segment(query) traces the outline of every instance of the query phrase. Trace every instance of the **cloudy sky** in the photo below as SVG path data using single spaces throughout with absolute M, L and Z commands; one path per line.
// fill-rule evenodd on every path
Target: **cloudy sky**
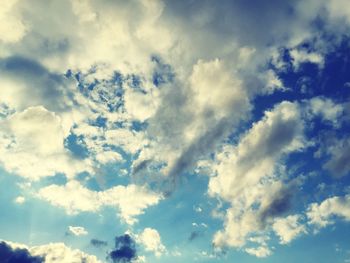
M 201 262 L 332 263 L 350 262 L 350 8 L 348 0 L 217 0 L 0 0 L 0 262 L 48 263 L 147 262 L 152 263 Z

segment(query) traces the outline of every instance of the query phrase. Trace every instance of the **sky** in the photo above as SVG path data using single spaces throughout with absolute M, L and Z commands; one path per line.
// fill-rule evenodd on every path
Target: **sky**
M 346 263 L 350 261 L 350 6 L 347 0 L 216 0 L 7 0 L 0 3 L 0 263 L 103 263 L 159 263 L 196 262 L 261 263 Z

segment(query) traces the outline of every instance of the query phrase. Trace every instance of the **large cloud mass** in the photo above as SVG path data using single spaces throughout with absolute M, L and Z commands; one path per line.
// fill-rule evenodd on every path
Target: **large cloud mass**
M 21 192 L 14 203 L 23 207 L 32 201 L 61 208 L 70 216 L 85 216 L 84 212 L 102 213 L 105 207 L 116 209 L 119 217 L 135 235 L 127 234 L 115 238 L 115 248 L 108 256 L 114 262 L 142 261 L 144 257 L 136 255 L 136 243 L 143 245 L 144 250 L 158 257 L 171 254 L 156 229 L 139 224 L 142 232 L 135 230 L 140 216 L 166 198 L 175 202 L 171 194 L 182 187 L 182 183 L 204 177 L 207 183 L 193 186 L 211 207 L 205 211 L 222 221 L 212 229 L 214 249 L 236 248 L 258 257 L 268 257 L 273 251 L 269 242 L 284 245 L 315 228 L 319 229 L 331 224 L 335 217 L 349 221 L 349 196 L 345 184 L 350 171 L 349 108 L 349 86 L 347 57 L 341 54 L 349 49 L 350 8 L 346 0 L 229 1 L 185 0 L 137 0 L 123 1 L 75 0 L 31 1 L 9 0 L 0 2 L 0 166 Z M 17 250 L 3 242 L 2 248 L 11 260 L 19 254 L 26 260 L 40 260 L 35 257 L 45 255 L 46 262 L 75 262 L 84 258 L 85 262 L 98 262 L 97 258 L 69 248 L 60 243 Z M 89 234 L 85 228 L 65 225 L 74 236 L 84 237 Z M 171 204 L 165 202 L 160 213 L 169 214 L 162 209 L 174 210 Z M 102 248 L 106 245 L 96 239 L 91 245 Z M 316 188 L 328 190 L 314 194 Z

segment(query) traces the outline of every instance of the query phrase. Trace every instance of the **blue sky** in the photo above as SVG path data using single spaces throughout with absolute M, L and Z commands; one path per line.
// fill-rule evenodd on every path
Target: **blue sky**
M 62 262 L 66 263 L 129 262 L 173 263 L 178 262 L 270 262 L 343 263 L 350 262 L 350 137 L 350 10 L 346 0 L 266 1 L 133 0 L 129 1 L 93 0 L 11 0 L 0 3 L 0 207 L 0 262 Z

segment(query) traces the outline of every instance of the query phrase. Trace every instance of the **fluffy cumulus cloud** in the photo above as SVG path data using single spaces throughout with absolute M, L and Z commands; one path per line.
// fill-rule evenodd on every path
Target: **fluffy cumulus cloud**
M 178 87 L 179 91 L 176 94 L 174 90 L 166 90 L 164 96 L 165 103 L 160 106 L 154 117 L 149 120 L 150 125 L 148 131 L 150 137 L 151 143 L 141 151 L 139 158 L 133 165 L 135 174 L 141 173 L 150 168 L 154 162 L 162 164 L 161 173 L 173 178 L 180 177 L 184 172 L 193 170 L 197 162 L 201 158 L 207 158 L 215 149 L 218 144 L 223 141 L 245 116 L 249 112 L 250 106 L 248 92 L 243 89 L 241 79 L 228 66 L 224 61 L 217 59 L 208 61 L 198 61 L 193 67 L 187 83 L 188 91 L 183 87 Z
M 81 172 L 88 169 L 88 165 L 74 159 L 64 147 L 64 137 L 60 117 L 41 106 L 30 107 L 23 111 L 16 113 L 1 121 L 0 137 L 2 144 L 0 161 L 7 170 L 29 179 L 36 180 L 42 177 L 55 175 L 57 173 L 63 173 L 70 177 L 74 176 L 77 172 Z
M 86 188 L 76 181 L 71 181 L 64 185 L 51 185 L 40 189 L 37 195 L 40 198 L 49 202 L 53 205 L 63 208 L 69 214 L 76 214 L 80 212 L 95 212 L 99 211 L 101 207 L 108 206 L 117 208 L 119 216 L 128 224 L 134 224 L 137 220 L 135 217 L 143 213 L 146 208 L 150 206 L 155 205 L 162 199 L 162 196 L 143 187 L 131 184 L 127 186 L 123 186 L 119 185 L 103 191 L 94 191 Z
M 142 232 L 137 238 L 138 242 L 139 242 L 144 246 L 146 251 L 148 251 L 152 252 L 158 257 L 160 257 L 165 251 L 166 250 L 164 245 L 162 244 L 160 235 L 159 234 L 157 230 L 150 228 L 145 228 Z
M 298 70 L 301 64 L 307 62 L 311 63 L 316 64 L 320 67 L 322 67 L 324 62 L 323 58 L 320 54 L 314 53 L 308 53 L 305 51 L 296 49 L 292 49 L 290 53 L 292 59 L 292 63 L 296 70 Z
M 345 110 L 343 105 L 335 103 L 330 99 L 322 97 L 315 97 L 308 101 L 307 109 L 310 114 L 314 117 L 316 116 L 320 117 L 325 121 L 330 123 L 337 127 L 337 126 L 341 125 L 340 120 L 341 122 L 341 117 L 343 114 Z
M 130 71 L 129 62 L 133 61 L 132 69 L 138 70 L 138 67 L 144 68 L 149 54 L 156 51 L 164 51 L 171 46 L 171 33 L 156 22 L 161 14 L 164 6 L 161 1 L 133 1 L 129 3 L 120 2 L 80 1 L 57 1 L 46 7 L 47 11 L 40 20 L 35 15 L 44 8 L 40 1 L 35 1 L 30 4 L 16 1 L 10 4 L 3 4 L 2 20 L 7 21 L 2 27 L 3 39 L 7 52 L 15 52 L 27 57 L 33 57 L 40 60 L 46 66 L 53 69 L 74 68 L 88 70 L 90 66 L 98 62 L 108 63 L 119 69 Z M 155 45 L 154 39 L 160 30 L 164 38 Z M 138 18 L 132 21 L 127 18 L 131 15 Z M 5 45 L 16 41 L 17 45 Z M 62 30 L 62 28 L 70 28 L 74 30 Z M 91 39 L 91 34 L 96 37 Z M 64 13 L 64 17 L 59 16 Z M 46 23 L 42 24 L 43 19 Z
M 321 228 L 334 223 L 333 218 L 336 217 L 350 222 L 350 198 L 349 194 L 344 196 L 337 196 L 331 197 L 325 200 L 319 204 L 315 203 L 310 204 L 309 209 L 308 207 L 307 215 L 309 219 L 309 223 L 317 227 Z
M 306 233 L 306 227 L 300 221 L 302 216 L 298 215 L 290 215 L 290 216 L 283 218 L 279 218 L 275 220 L 272 227 L 275 232 L 279 236 L 281 245 L 282 244 L 286 244 L 290 242 L 298 236 Z
M 237 146 L 226 146 L 216 159 L 211 168 L 215 175 L 209 180 L 209 194 L 223 199 L 231 205 L 226 212 L 224 230 L 217 232 L 214 238 L 214 245 L 219 246 L 226 246 L 241 247 L 246 244 L 248 236 L 264 229 L 266 222 L 287 212 L 290 206 L 291 193 L 287 183 L 282 183 L 283 175 L 279 169 L 279 163 L 284 154 L 303 149 L 303 124 L 300 118 L 299 105 L 288 102 L 283 102 L 270 111 L 266 112 L 264 118 L 256 123 L 252 127 L 241 139 Z
M 26 34 L 27 28 L 21 18 L 17 13 L 16 8 L 17 10 L 16 4 L 17 0 L 10 0 L 12 1 L 7 1 L 3 3 L 1 3 L 0 10 L 0 19 L 1 23 L 0 32 L 2 36 L 1 37 L 1 41 L 5 42 L 6 43 L 15 43 L 21 40 L 24 36 Z

